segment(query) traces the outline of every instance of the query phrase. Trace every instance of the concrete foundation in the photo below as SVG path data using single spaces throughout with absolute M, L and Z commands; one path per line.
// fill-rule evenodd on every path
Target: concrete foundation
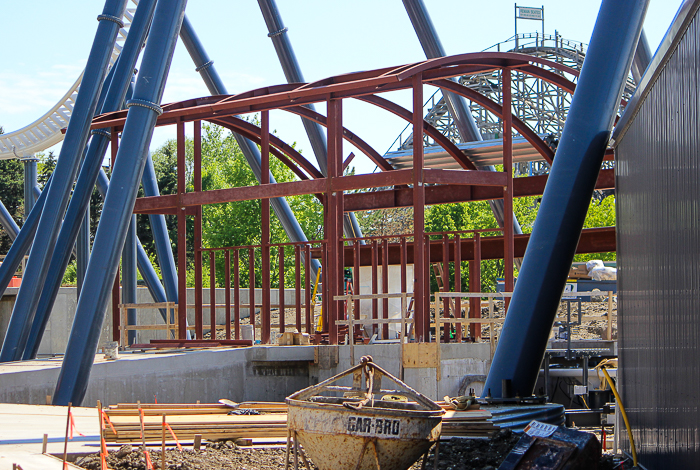
M 255 346 L 246 348 L 201 350 L 186 352 L 158 352 L 122 354 L 117 361 L 105 361 L 99 354 L 92 370 L 89 387 L 83 405 L 90 406 L 99 400 L 106 404 L 140 401 L 144 403 L 174 403 L 215 402 L 224 397 L 236 401 L 281 401 L 290 394 L 341 372 L 351 366 L 349 346 Z M 441 399 L 446 395 L 453 396 L 464 393 L 467 387 L 475 388 L 479 395 L 490 364 L 489 343 L 441 344 L 441 379 L 436 380 L 436 367 L 408 368 L 404 369 L 404 382 L 432 399 Z M 45 404 L 47 395 L 53 395 L 61 364 L 60 357 L 21 362 L 0 364 L 0 403 Z M 399 344 L 374 344 L 354 347 L 356 361 L 363 355 L 372 355 L 376 363 L 394 375 L 399 376 Z
M 55 304 L 40 345 L 39 354 L 44 355 L 64 354 L 77 306 L 77 289 L 73 287 L 61 287 L 59 291 Z M 18 287 L 8 288 L 0 300 L 0 347 L 4 338 L 18 291 Z M 159 311 L 155 309 L 137 309 L 137 325 L 162 325 L 163 321 Z M 100 347 L 112 339 L 111 300 L 106 311 L 111 313 L 105 316 L 100 341 Z M 137 343 L 146 343 L 153 339 L 168 339 L 165 331 L 137 331 Z M 249 314 L 249 291 L 245 289 L 240 290 L 241 318 L 247 318 Z M 203 312 L 205 332 L 209 330 L 209 317 L 210 290 L 206 288 L 203 292 L 204 307 Z M 147 288 L 138 288 L 137 293 L 137 303 L 150 303 L 154 302 Z M 288 308 L 295 306 L 295 291 L 291 289 L 285 291 L 285 304 Z M 216 289 L 216 302 L 219 306 L 225 303 L 225 288 Z M 222 326 L 225 322 L 225 308 L 220 306 L 217 310 L 217 324 Z M 279 290 L 271 290 L 271 305 L 275 306 L 279 305 Z M 194 289 L 187 289 L 188 305 L 194 305 Z M 188 308 L 188 321 L 190 325 L 194 324 L 194 308 Z M 261 304 L 262 300 L 261 288 L 255 290 L 256 304 Z M 302 302 L 304 301 L 304 290 L 301 290 Z M 234 299 L 232 290 L 230 299 Z M 230 314 L 233 318 L 233 307 Z

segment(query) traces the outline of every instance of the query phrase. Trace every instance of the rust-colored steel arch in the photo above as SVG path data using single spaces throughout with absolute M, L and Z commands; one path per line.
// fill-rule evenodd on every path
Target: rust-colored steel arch
M 477 103 L 497 115 L 503 118 L 503 110 L 502 105 L 495 102 L 483 95 L 467 87 L 447 79 L 441 79 L 430 82 L 434 85 L 442 89 L 447 89 L 468 99 Z M 544 141 L 521 120 L 516 116 L 512 114 L 512 126 L 532 144 L 550 165 L 553 160 L 554 154 Z
M 343 126 L 343 139 L 349 142 L 359 149 L 364 154 L 379 167 L 384 171 L 391 171 L 395 169 L 372 147 L 368 143 Z M 283 108 L 282 110 L 302 116 L 327 128 L 327 118 L 321 114 L 301 106 Z
M 310 178 L 300 167 L 296 165 L 294 161 L 286 156 L 283 152 L 271 144 L 270 147 L 270 152 L 302 180 L 309 180 Z M 261 140 L 259 135 L 250 133 L 242 129 L 230 121 L 228 117 L 224 117 L 219 119 L 210 119 L 209 122 L 219 125 L 233 132 L 240 134 L 254 142 L 259 144 Z
M 290 159 L 311 176 L 315 178 L 323 178 L 321 172 L 313 166 L 313 165 L 291 146 L 274 135 L 271 132 L 269 136 L 271 146 L 275 147 L 285 154 Z M 210 119 L 210 121 L 217 121 L 227 123 L 226 127 L 249 138 L 257 143 L 260 143 L 261 137 L 260 132 L 260 128 L 249 122 L 234 116 L 222 116 Z
M 424 132 L 431 137 L 453 157 L 464 169 L 473 170 L 477 170 L 476 166 L 469 160 L 455 144 L 442 134 L 433 126 L 424 120 Z M 412 113 L 406 109 L 391 101 L 376 95 L 366 95 L 355 98 L 356 99 L 375 105 L 392 113 L 412 123 Z

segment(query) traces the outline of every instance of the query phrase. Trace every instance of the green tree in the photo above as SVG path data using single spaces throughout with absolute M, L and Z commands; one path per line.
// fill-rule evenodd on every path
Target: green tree
M 9 159 L 7 160 L 0 160 L 0 199 L 17 224 L 21 227 L 24 209 L 23 190 L 23 167 L 21 162 L 16 159 Z M 0 232 L 0 254 L 6 254 L 12 243 L 12 241 L 3 226 Z M 0 135 L 4 132 L 2 127 L 0 127 Z

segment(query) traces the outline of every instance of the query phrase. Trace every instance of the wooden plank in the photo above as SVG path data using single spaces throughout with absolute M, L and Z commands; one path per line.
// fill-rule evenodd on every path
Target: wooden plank
M 437 368 L 438 362 L 435 345 L 430 343 L 406 343 L 404 347 L 403 368 L 424 368 L 428 367 Z

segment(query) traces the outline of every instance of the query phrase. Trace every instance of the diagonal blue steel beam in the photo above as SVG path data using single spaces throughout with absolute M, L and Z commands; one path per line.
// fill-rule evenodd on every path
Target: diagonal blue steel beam
M 103 171 L 101 167 L 110 139 L 109 131 L 94 131 L 76 183 L 52 257 L 48 272 L 22 357 L 28 359 L 35 358 L 47 324 L 67 266 L 70 262 L 71 250 L 82 227 L 81 221 L 89 207 L 90 199 L 99 173 Z M 153 16 L 156 0 L 142 0 L 137 7 L 130 29 L 119 58 L 110 72 L 111 79 L 106 85 L 101 112 L 111 112 L 121 108 L 128 91 L 135 66 Z
M 274 0 L 257 0 L 266 24 L 281 65 L 288 83 L 304 83 L 305 80 L 290 41 L 280 13 Z M 302 116 L 301 119 L 310 142 L 321 172 L 327 176 L 327 142 L 325 133 L 319 124 Z M 353 212 L 343 214 L 343 223 L 345 235 L 350 238 L 358 238 L 362 236 L 361 230 Z M 304 106 L 315 111 L 315 107 L 312 103 Z
M 521 396 L 528 396 L 533 392 L 548 339 L 591 199 L 638 40 L 649 0 L 603 0 L 601 5 L 554 161 L 550 171 L 536 220 L 527 247 L 522 266 L 484 389 L 484 396 L 490 390 L 492 397 L 502 397 L 502 380 L 511 380 L 511 390 Z
M 206 51 L 202 45 L 187 17 L 184 18 L 180 35 L 182 40 L 196 67 L 196 71 L 200 73 L 211 95 L 226 95 L 228 92 Z M 271 205 L 278 219 L 282 225 L 289 239 L 294 242 L 303 242 L 308 240 L 285 198 L 271 198 Z M 256 144 L 237 133 L 232 133 L 237 142 L 257 180 L 261 182 L 261 158 L 259 150 Z M 315 274 L 320 265 L 318 260 L 312 260 L 312 268 Z M 270 183 L 274 183 L 275 179 L 270 172 L 269 179 Z
M 98 17 L 99 23 L 80 88 L 54 172 L 54 177 L 48 192 L 33 245 L 0 355 L 0 362 L 16 360 L 21 358 L 37 307 L 41 290 L 48 272 L 51 257 L 70 195 L 71 190 L 89 135 L 89 127 L 95 112 L 111 54 L 126 6 L 127 0 L 107 0 L 102 14 Z
M 148 154 L 148 150 L 157 117 L 163 110 L 159 107 L 178 35 L 184 15 L 186 0 L 174 0 L 169 2 L 159 1 L 157 5 L 132 99 L 126 104 L 129 108 L 109 187 L 94 242 L 93 251 L 101 255 L 91 257 L 86 274 L 86 281 L 78 303 L 75 317 L 54 396 L 54 404 L 81 403 L 85 394 L 114 277 L 118 268 L 120 253 L 124 244 L 138 189 Z

